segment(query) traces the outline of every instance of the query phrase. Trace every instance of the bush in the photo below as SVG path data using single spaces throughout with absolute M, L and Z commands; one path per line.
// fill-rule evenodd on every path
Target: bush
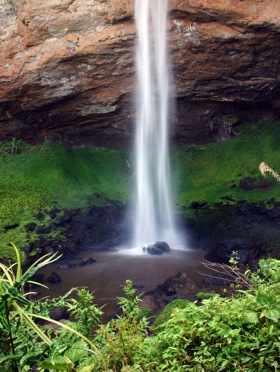
M 190 303 L 183 309 L 174 309 L 169 320 L 163 324 L 161 329 L 156 336 L 145 340 L 142 348 L 143 354 L 137 356 L 137 361 L 145 370 L 178 371 L 278 371 L 280 366 L 280 329 L 279 325 L 280 311 L 280 261 L 273 259 L 260 261 L 260 268 L 258 272 L 250 275 L 249 281 L 253 283 L 253 288 L 245 291 L 239 290 L 233 298 L 223 298 L 218 295 L 202 301 L 202 306 L 198 306 L 194 303 Z
M 157 316 L 154 322 L 152 327 L 152 331 L 156 333 L 159 329 L 160 331 L 160 326 L 168 321 L 172 316 L 173 312 L 177 309 L 183 309 L 187 307 L 190 303 L 190 301 L 182 299 L 176 299 L 165 306 L 164 310 Z

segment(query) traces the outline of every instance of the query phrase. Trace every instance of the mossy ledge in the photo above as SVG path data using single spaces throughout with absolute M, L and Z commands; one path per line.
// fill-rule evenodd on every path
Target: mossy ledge
M 132 153 L 102 148 L 70 148 L 61 144 L 53 144 L 47 141 L 37 146 L 31 146 L 17 139 L 0 143 L 1 201 L 0 211 L 1 249 L 0 256 L 2 260 L 8 261 L 13 259 L 13 252 L 8 242 L 14 242 L 30 258 L 45 250 L 55 249 L 74 253 L 80 244 L 101 242 L 110 239 L 112 246 L 120 238 L 126 207 L 132 197 L 133 177 Z M 278 149 L 280 137 L 280 122 L 266 122 L 264 123 L 252 123 L 235 128 L 235 137 L 227 141 L 196 147 L 174 147 L 171 152 L 171 162 L 172 176 L 176 198 L 177 213 L 182 217 L 183 225 L 189 232 L 190 244 L 207 248 L 215 241 L 223 239 L 244 238 L 263 241 L 273 254 L 278 254 L 279 226 L 280 216 L 279 185 L 271 175 L 265 178 L 259 173 L 259 165 L 263 161 L 277 171 L 280 167 L 280 153 Z

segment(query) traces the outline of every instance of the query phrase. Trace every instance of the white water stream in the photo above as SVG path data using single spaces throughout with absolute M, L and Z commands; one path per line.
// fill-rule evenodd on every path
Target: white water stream
M 167 16 L 168 0 L 135 0 L 135 15 L 138 38 L 136 62 L 138 78 L 137 93 L 136 164 L 136 197 L 134 215 L 133 246 L 140 250 L 145 246 L 160 241 L 166 241 L 172 249 L 182 242 L 176 229 L 170 181 L 169 150 L 168 136 L 169 132 L 170 83 L 168 67 L 167 38 Z

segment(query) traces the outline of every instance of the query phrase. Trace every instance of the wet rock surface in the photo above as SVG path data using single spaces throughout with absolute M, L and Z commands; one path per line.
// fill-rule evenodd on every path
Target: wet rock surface
M 53 272 L 47 279 L 48 282 L 54 284 L 59 284 L 61 281 L 61 279 L 59 275 L 55 272 Z
M 161 255 L 165 253 L 169 253 L 171 250 L 169 246 L 166 242 L 160 241 L 156 241 L 155 243 L 151 244 L 146 247 L 143 247 L 143 251 L 149 254 L 154 255 Z
M 234 201 L 223 198 L 223 202 L 214 205 L 209 207 L 205 206 L 195 211 L 195 217 L 186 221 L 186 225 L 191 234 L 192 246 L 205 247 L 206 253 L 205 258 L 212 262 L 223 263 L 228 264 L 232 254 L 236 252 L 240 264 L 254 268 L 258 259 L 270 255 L 279 258 L 279 250 L 278 248 L 280 240 L 280 204 L 277 200 L 272 199 L 267 202 L 251 203 L 246 203 L 244 200 Z
M 155 314 L 160 313 L 164 307 L 170 302 L 176 299 L 182 299 L 195 300 L 195 295 L 199 289 L 195 282 L 192 279 L 188 278 L 186 273 L 179 273 L 174 276 L 169 278 L 163 283 L 157 286 L 156 289 L 145 293 L 142 299 L 141 306 L 151 308 Z
M 243 200 L 233 201 L 229 198 L 224 197 L 222 202 L 211 205 L 194 201 L 189 207 L 194 213 L 193 218 L 187 218 L 182 224 L 188 233 L 189 245 L 194 248 L 205 249 L 205 258 L 211 262 L 228 263 L 233 252 L 238 252 L 239 262 L 243 265 L 254 265 L 258 258 L 270 254 L 277 255 L 277 247 L 280 240 L 280 203 L 273 198 L 267 202 L 253 203 L 247 203 Z M 109 205 L 101 207 L 92 206 L 82 209 L 64 210 L 56 208 L 48 212 L 41 211 L 38 219 L 34 222 L 25 224 L 27 235 L 30 229 L 36 229 L 39 240 L 30 242 L 24 249 L 27 259 L 27 265 L 33 262 L 37 258 L 48 253 L 52 254 L 57 251 L 63 254 L 63 262 L 59 263 L 62 269 L 67 269 L 70 261 L 75 257 L 75 262 L 69 264 L 80 266 L 94 264 L 94 256 L 86 261 L 79 257 L 79 252 L 82 248 L 112 252 L 128 237 L 128 232 L 124 222 L 125 220 L 126 206 L 112 201 Z M 156 242 L 145 249 L 148 253 L 154 255 L 161 255 L 169 252 L 170 248 L 166 242 Z M 31 257 L 28 253 L 37 251 L 37 256 Z M 193 209 L 193 203 L 197 206 Z M 43 219 L 41 215 L 48 217 Z M 50 220 L 50 215 L 54 217 Z
M 24 249 L 26 256 L 28 265 L 42 255 L 50 253 L 58 252 L 63 254 L 63 262 L 59 263 L 61 269 L 70 269 L 72 264 L 81 266 L 93 264 L 95 261 L 93 257 L 86 260 L 80 259 L 75 264 L 67 262 L 76 256 L 80 249 L 86 249 L 90 246 L 97 250 L 110 251 L 114 250 L 116 246 L 120 244 L 125 232 L 125 228 L 123 222 L 126 207 L 112 200 L 107 206 L 100 207 L 94 206 L 90 206 L 86 208 L 78 208 L 70 210 L 55 208 L 49 212 L 41 211 L 37 222 L 27 223 L 25 227 L 27 233 L 32 229 L 36 230 L 38 235 L 38 239 L 29 243 Z M 28 254 L 32 251 L 36 251 L 37 255 L 32 257 Z M 43 223 L 46 216 L 48 221 Z M 54 218 L 49 219 L 50 215 Z
M 54 320 L 59 321 L 62 319 L 69 319 L 69 313 L 67 309 L 68 308 L 62 307 L 53 307 L 50 312 L 50 318 Z
M 88 0 L 64 0 L 47 2 L 43 0 L 0 0 L 0 41 L 1 45 L 0 64 L 0 140 L 16 137 L 32 142 L 46 139 L 61 140 L 69 144 L 123 147 L 130 143 L 134 131 L 135 113 L 135 46 L 136 36 L 133 9 L 133 1 L 119 0 L 92 1 Z M 239 1 L 209 0 L 190 1 L 170 0 L 169 5 L 169 28 L 170 63 L 174 72 L 174 94 L 177 100 L 176 111 L 173 115 L 173 137 L 177 143 L 193 144 L 224 140 L 234 135 L 234 125 L 245 122 L 279 119 L 280 95 L 279 69 L 280 49 L 280 28 L 279 23 L 280 5 L 278 0 Z
M 233 252 L 237 252 L 237 258 L 239 263 L 243 265 L 247 265 L 259 257 L 262 251 L 262 242 L 259 243 L 252 241 L 248 238 L 241 238 L 239 239 L 227 239 L 219 241 L 216 241 L 214 245 L 206 255 L 205 258 L 210 261 L 220 263 L 228 263 L 233 253 Z

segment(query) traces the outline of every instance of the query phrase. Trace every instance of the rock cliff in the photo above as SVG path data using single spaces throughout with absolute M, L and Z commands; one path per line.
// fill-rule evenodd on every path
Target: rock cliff
M 80 145 L 86 144 L 121 147 L 131 143 L 135 125 L 135 74 L 134 57 L 136 36 L 133 15 L 134 0 L 0 0 L 0 140 L 18 137 L 34 142 L 47 138 Z M 174 94 L 176 98 L 176 109 L 172 116 L 173 136 L 177 143 L 189 144 L 223 140 L 233 135 L 233 124 L 268 119 L 280 119 L 280 89 L 279 72 L 280 50 L 280 0 L 169 0 L 169 33 L 170 63 L 173 70 Z

